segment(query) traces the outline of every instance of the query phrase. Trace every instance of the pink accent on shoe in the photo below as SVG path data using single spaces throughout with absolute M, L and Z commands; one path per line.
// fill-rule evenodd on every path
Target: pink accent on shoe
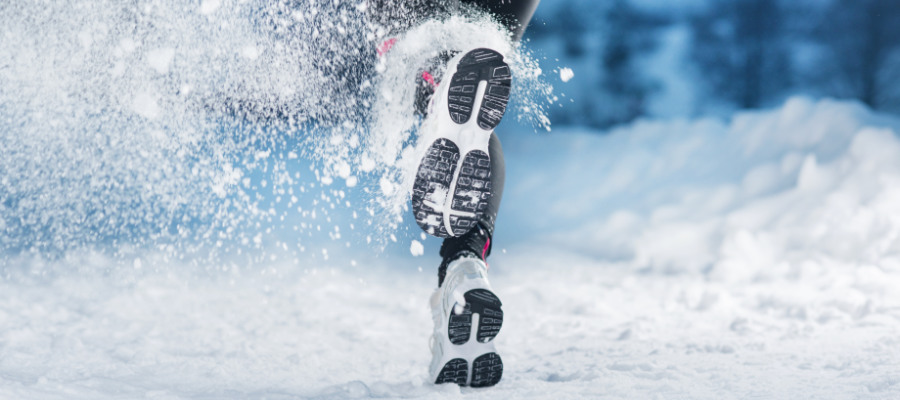
M 386 53 L 396 44 L 397 40 L 396 38 L 390 38 L 377 47 L 378 56 L 382 56 Z
M 422 74 L 422 79 L 429 83 L 435 88 L 439 87 L 438 86 L 433 76 L 427 71 L 423 71 Z
M 486 253 L 488 250 L 490 246 L 491 241 L 490 238 L 488 238 L 482 252 L 482 256 L 481 254 L 482 260 L 486 260 Z

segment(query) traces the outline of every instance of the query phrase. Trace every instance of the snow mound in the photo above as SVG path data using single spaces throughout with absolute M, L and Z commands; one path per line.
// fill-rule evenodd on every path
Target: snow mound
M 797 274 L 806 262 L 877 266 L 891 270 L 900 269 L 900 146 L 896 121 L 870 112 L 853 103 L 791 99 L 779 110 L 738 114 L 728 123 L 712 120 L 660 122 L 644 121 L 601 135 L 575 131 L 523 140 L 509 157 L 510 182 L 517 182 L 506 198 L 528 197 L 533 205 L 510 202 L 504 222 L 536 234 L 536 239 L 604 260 L 627 263 L 634 268 L 673 272 L 702 272 L 715 279 L 745 281 Z

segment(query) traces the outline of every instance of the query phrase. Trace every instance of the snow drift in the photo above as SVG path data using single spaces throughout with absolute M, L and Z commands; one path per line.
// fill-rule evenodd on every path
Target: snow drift
M 716 120 L 641 121 L 603 136 L 572 132 L 513 142 L 509 165 L 514 185 L 509 198 L 529 197 L 529 202 L 513 202 L 507 210 L 505 224 L 526 228 L 529 234 L 556 246 L 608 261 L 625 261 L 639 269 L 679 273 L 705 273 L 720 280 L 749 280 L 792 273 L 806 261 L 877 265 L 892 269 L 900 268 L 900 210 L 898 121 L 869 112 L 856 104 L 794 98 L 778 110 L 737 114 L 729 123 Z

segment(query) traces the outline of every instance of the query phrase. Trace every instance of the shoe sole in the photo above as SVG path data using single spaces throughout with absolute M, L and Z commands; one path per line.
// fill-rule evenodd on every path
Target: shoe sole
M 460 314 L 450 315 L 448 323 L 448 336 L 452 345 L 448 351 L 462 354 L 472 352 L 470 348 L 491 342 L 499 333 L 503 320 L 502 304 L 494 293 L 485 289 L 474 289 L 465 293 L 466 306 Z M 474 358 L 471 363 L 472 373 L 470 379 L 469 374 L 470 365 L 466 357 L 456 357 L 444 364 L 435 382 L 436 384 L 453 383 L 463 386 L 480 387 L 487 387 L 496 385 L 502 377 L 503 367 L 502 358 L 495 352 L 491 351 Z M 473 321 L 478 321 L 478 329 L 474 342 L 471 336 Z
M 463 55 L 450 79 L 446 93 L 447 111 L 455 128 L 442 132 L 440 137 L 431 144 L 418 169 L 412 195 L 412 208 L 416 221 L 423 230 L 431 235 L 444 238 L 463 235 L 473 228 L 484 214 L 492 194 L 491 177 L 491 164 L 487 144 L 494 128 L 500 123 L 508 105 L 511 87 L 511 76 L 509 67 L 500 53 L 489 49 L 475 49 Z M 463 157 L 459 144 L 463 141 L 467 143 L 484 143 L 473 148 L 467 148 Z M 478 90 L 482 81 L 486 82 L 483 93 Z M 468 135 L 479 135 L 481 140 L 474 140 Z M 470 122 L 477 111 L 474 123 Z

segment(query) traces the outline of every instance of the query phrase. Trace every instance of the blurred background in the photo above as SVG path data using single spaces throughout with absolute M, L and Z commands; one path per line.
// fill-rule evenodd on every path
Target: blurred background
M 643 117 L 691 117 L 712 115 L 725 116 L 741 109 L 756 109 L 777 106 L 793 95 L 856 100 L 877 111 L 900 113 L 900 2 L 889 0 L 546 0 L 541 3 L 525 37 L 547 71 L 569 66 L 576 75 L 568 85 L 553 82 L 566 95 L 549 113 L 554 126 L 575 125 L 604 129 Z

